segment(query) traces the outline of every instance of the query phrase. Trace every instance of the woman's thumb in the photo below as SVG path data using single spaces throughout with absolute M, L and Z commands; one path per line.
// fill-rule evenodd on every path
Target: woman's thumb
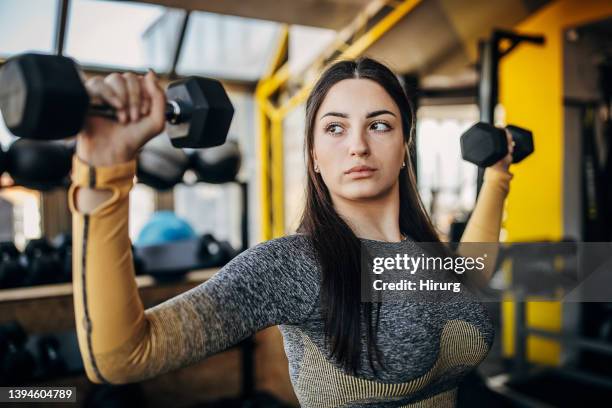
M 149 117 L 153 130 L 156 134 L 161 132 L 163 130 L 165 123 L 165 115 L 166 99 L 165 94 L 159 85 L 157 75 L 150 69 L 145 76 L 144 81 L 145 88 L 151 99 L 151 109 Z

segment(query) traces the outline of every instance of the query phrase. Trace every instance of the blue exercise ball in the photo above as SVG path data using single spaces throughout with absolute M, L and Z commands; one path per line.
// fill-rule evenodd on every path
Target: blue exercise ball
M 170 242 L 194 238 L 198 236 L 188 222 L 181 218 L 171 211 L 159 211 L 154 213 L 150 219 L 141 230 L 134 245 L 137 246 L 145 246 L 162 244 Z

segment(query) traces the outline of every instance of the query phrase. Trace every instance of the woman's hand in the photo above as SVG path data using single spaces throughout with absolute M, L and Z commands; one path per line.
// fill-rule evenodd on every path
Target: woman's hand
M 508 145 L 508 154 L 500 160 L 494 164 L 489 167 L 494 168 L 492 169 L 502 172 L 509 173 L 509 167 L 512 163 L 513 158 L 512 157 L 515 142 L 512 140 L 512 136 L 510 132 L 504 128 L 506 136 Z
M 86 81 L 85 86 L 91 98 L 93 104 L 106 104 L 116 109 L 117 121 L 88 114 L 84 127 L 77 137 L 76 155 L 83 161 L 94 166 L 108 166 L 132 160 L 145 143 L 163 131 L 165 124 L 165 109 L 166 97 L 158 82 L 156 75 L 151 71 L 144 76 L 127 73 L 113 73 L 105 77 L 93 77 Z

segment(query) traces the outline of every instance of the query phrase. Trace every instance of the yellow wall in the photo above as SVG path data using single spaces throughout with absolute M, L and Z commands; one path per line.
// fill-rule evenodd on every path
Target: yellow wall
M 541 239 L 560 239 L 563 235 L 563 104 L 563 43 L 562 34 L 566 28 L 598 20 L 612 15 L 612 0 L 561 0 L 549 4 L 515 27 L 516 31 L 527 34 L 543 34 L 547 40 L 544 47 L 523 43 L 503 59 L 500 65 L 500 102 L 505 108 L 506 122 L 531 129 L 534 133 L 535 153 L 511 171 L 515 174 L 507 202 L 508 217 L 505 222 L 508 242 Z M 527 322 L 531 326 L 554 330 L 561 328 L 561 304 L 554 302 L 533 302 L 527 305 Z M 528 341 L 528 357 L 533 361 L 554 364 L 558 363 L 560 347 L 556 342 L 532 337 Z M 504 322 L 503 347 L 505 355 L 513 355 L 513 303 L 507 302 L 503 307 L 502 318 Z

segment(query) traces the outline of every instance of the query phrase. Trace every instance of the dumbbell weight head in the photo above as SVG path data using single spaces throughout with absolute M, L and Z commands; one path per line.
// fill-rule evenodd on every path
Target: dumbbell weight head
M 7 155 L 7 159 L 8 171 L 16 184 L 29 188 L 39 190 L 49 190 L 53 188 L 67 184 L 68 179 L 71 169 L 71 162 L 74 149 L 73 144 L 68 144 L 62 141 L 44 142 L 36 140 L 18 139 L 9 148 Z
M 133 245 L 132 246 L 132 256 L 134 268 L 134 271 L 135 275 L 141 275 L 146 274 L 146 270 L 144 261 L 142 259 L 138 254 Z
M 19 251 L 16 247 L 13 242 L 0 242 L 0 288 L 7 288 L 16 287 L 22 285 L 26 277 L 26 270 L 20 259 L 21 255 Z
M 0 109 L 6 125 L 10 132 L 21 137 L 44 140 L 54 140 L 77 134 L 82 127 L 89 104 L 89 99 L 73 60 L 67 57 L 31 53 L 21 55 L 6 62 L 0 71 Z
M 518 163 L 534 152 L 533 136 L 532 132 L 526 129 L 516 126 L 512 125 L 508 125 L 506 128 L 512 135 L 513 140 L 515 144 L 513 152 L 513 163 Z
M 38 338 L 36 342 L 36 347 L 38 352 L 40 373 L 43 378 L 50 378 L 64 374 L 67 370 L 66 363 L 60 351 L 60 344 L 56 337 L 49 335 Z
M 166 97 L 173 106 L 178 106 L 181 112 L 178 119 L 170 119 L 165 129 L 174 147 L 200 148 L 218 146 L 225 142 L 234 113 L 233 106 L 221 83 L 213 79 L 197 77 L 191 77 L 184 80 L 173 82 L 166 91 Z
M 72 282 L 72 237 L 70 233 L 62 233 L 55 237 L 53 241 L 53 245 L 57 253 L 61 266 L 57 274 L 57 282 Z
M 241 153 L 237 142 L 233 140 L 228 140 L 224 145 L 211 148 L 193 151 L 190 156 L 191 165 L 197 177 L 198 181 L 215 184 L 219 184 L 234 181 L 240 169 L 241 163 Z
M 55 283 L 59 281 L 62 274 L 63 266 L 59 258 L 59 255 L 55 248 L 44 238 L 40 238 L 29 241 L 24 251 L 27 261 L 27 272 L 28 276 L 27 285 L 33 285 Z
M 473 163 L 480 167 L 487 167 L 493 165 L 508 154 L 508 148 L 506 131 L 483 122 L 478 122 L 462 134 L 460 143 L 462 155 L 464 159 Z M 510 125 L 505 128 L 509 131 L 515 144 L 513 155 L 513 163 L 518 163 L 534 151 L 532 131 L 516 126 Z
M 21 326 L 16 322 L 8 322 L 0 325 L 0 385 L 20 385 L 32 378 L 36 366 L 34 357 L 25 347 L 27 335 Z
M 210 267 L 219 265 L 225 258 L 222 247 L 212 234 L 206 233 L 201 236 L 199 246 L 198 257 L 201 261 L 204 267 Z
M 86 115 L 90 114 L 115 118 L 115 111 L 108 106 L 90 105 L 90 99 L 82 82 L 75 62 L 71 59 L 63 56 L 36 54 L 22 54 L 8 60 L 0 70 L 0 109 L 10 132 L 24 138 L 50 140 L 63 138 L 74 135 L 83 127 Z M 233 106 L 219 81 L 207 78 L 191 77 L 171 84 L 167 92 L 166 118 L 169 122 L 167 132 L 174 146 L 199 148 L 216 146 L 224 143 L 234 112 Z
M 154 138 L 147 143 L 138 155 L 137 170 L 138 181 L 142 183 L 150 186 L 157 190 L 167 190 L 172 188 L 183 180 L 183 176 L 189 165 L 189 159 L 186 153 L 181 149 L 174 149 L 170 143 L 166 138 Z
M 480 167 L 487 167 L 495 163 L 503 158 L 508 153 L 508 149 L 505 131 L 483 122 L 479 122 L 463 133 L 460 140 L 462 157 Z

